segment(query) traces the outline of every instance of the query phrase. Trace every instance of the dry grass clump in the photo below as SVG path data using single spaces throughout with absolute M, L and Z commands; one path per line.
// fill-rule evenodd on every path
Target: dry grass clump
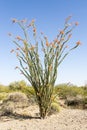
M 18 92 L 13 92 L 15 93 L 10 93 L 7 98 L 7 99 L 4 100 L 1 106 L 1 111 L 0 109 L 1 113 L 2 114 L 6 114 L 4 115 L 14 113 L 17 108 L 22 108 L 30 106 L 29 105 L 29 101 L 27 97 L 24 93 Z
M 24 93 L 18 92 L 12 92 L 14 93 L 10 93 L 8 96 L 8 97 L 4 102 L 10 101 L 15 102 L 24 102 L 22 103 L 27 102 L 28 102 L 28 98 L 27 97 Z

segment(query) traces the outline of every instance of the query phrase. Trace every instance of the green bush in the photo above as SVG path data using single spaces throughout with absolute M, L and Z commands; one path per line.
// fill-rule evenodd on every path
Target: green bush
M 9 85 L 9 90 L 12 91 L 19 91 L 23 90 L 24 87 L 27 86 L 25 82 L 26 81 L 21 80 L 23 81 L 19 81 L 13 82 Z
M 66 84 L 60 84 L 62 85 L 57 85 L 55 88 L 56 93 L 58 94 L 60 98 L 66 99 L 68 97 L 75 97 L 79 95 L 84 96 L 84 91 L 83 87 L 79 87 L 75 86 L 71 85 L 73 86 L 70 86 Z M 86 93 L 86 92 L 85 91 L 85 93 Z
M 9 91 L 9 90 L 8 86 L 0 85 L 0 93 L 3 92 L 4 92 L 8 93 Z
M 57 96 L 58 95 L 60 99 L 64 99 L 65 100 L 65 104 L 69 105 L 67 106 L 72 106 L 74 108 L 85 108 L 86 110 L 87 106 L 87 87 L 84 86 L 80 87 L 75 86 L 66 84 L 59 84 L 61 85 L 57 85 L 55 88 L 55 92 Z
M 1 93 L 0 94 L 0 100 L 5 100 L 7 98 L 8 94 L 8 93 L 3 92 Z
M 35 98 L 35 92 L 33 88 L 33 87 L 27 85 L 25 81 L 21 80 L 23 81 L 15 82 L 11 83 L 9 86 L 9 90 L 10 92 L 14 92 L 18 91 L 26 94 L 28 98 Z

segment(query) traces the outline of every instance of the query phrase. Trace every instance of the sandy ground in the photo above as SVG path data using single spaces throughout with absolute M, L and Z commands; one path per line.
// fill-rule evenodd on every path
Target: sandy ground
M 0 119 L 0 130 L 87 130 L 87 110 L 72 109 L 68 109 L 66 108 L 65 110 L 65 108 L 60 111 L 60 113 L 56 114 L 54 114 L 50 116 L 43 120 L 44 119 L 39 119 L 36 113 L 38 113 L 38 109 L 34 106 L 30 108 L 29 108 L 28 112 L 30 113 L 28 114 L 32 113 L 30 117 L 25 118 L 18 116 L 19 117 L 15 116 L 1 116 Z M 23 111 L 21 111 L 26 113 L 26 110 Z M 32 115 L 32 119 L 31 117 Z M 34 118 L 35 117 L 37 118 Z

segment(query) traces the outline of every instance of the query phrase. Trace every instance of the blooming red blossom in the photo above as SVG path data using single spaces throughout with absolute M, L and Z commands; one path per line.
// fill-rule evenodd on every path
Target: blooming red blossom
M 20 67 L 16 66 L 15 69 L 18 69 Z
M 19 55 L 17 51 L 16 55 L 18 58 Z
M 35 21 L 36 20 L 32 20 L 31 22 L 27 27 L 33 26 Z
M 20 36 L 17 36 L 16 39 L 20 41 L 21 40 L 22 40 Z
M 71 38 L 72 34 L 69 34 L 68 37 L 68 39 Z
M 78 26 L 80 24 L 77 22 L 75 22 L 75 25 Z
M 16 23 L 17 21 L 16 17 L 15 19 L 14 17 L 12 20 L 12 23 Z
M 54 42 L 57 43 L 59 42 L 58 39 L 54 39 Z
M 78 45 L 81 45 L 81 42 L 79 41 L 75 43 Z
M 36 28 L 34 28 L 33 30 L 34 34 L 36 32 Z
M 60 34 L 62 34 L 63 36 L 64 32 L 63 29 L 62 31 L 61 29 Z
M 13 48 L 10 52 L 10 53 L 14 52 L 14 50 Z
M 47 39 L 46 42 L 46 46 L 49 46 L 49 43 Z
M 33 46 L 28 49 L 30 50 L 34 50 L 35 48 L 35 46 Z
M 66 22 L 70 20 L 72 16 L 71 15 L 66 18 Z
M 55 44 L 54 43 L 54 42 L 51 44 L 53 48 L 56 48 Z
M 16 48 L 16 50 L 20 50 L 20 48 Z
M 36 22 L 35 21 L 34 18 L 31 22 L 32 23 Z

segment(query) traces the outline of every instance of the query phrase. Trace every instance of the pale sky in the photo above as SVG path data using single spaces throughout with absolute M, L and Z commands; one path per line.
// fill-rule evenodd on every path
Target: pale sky
M 26 81 L 25 77 L 19 74 L 19 72 L 14 69 L 17 65 L 18 63 L 16 58 L 15 55 L 11 54 L 9 50 L 13 49 L 14 45 L 8 35 L 8 31 L 14 34 L 20 35 L 21 31 L 20 31 L 18 26 L 13 24 L 12 25 L 11 19 L 14 18 L 19 19 L 23 19 L 25 18 L 30 21 L 35 18 L 38 31 L 39 32 L 43 31 L 48 37 L 50 40 L 54 39 L 57 33 L 58 29 L 60 29 L 63 27 L 65 18 L 70 15 L 72 15 L 72 21 L 77 21 L 79 22 L 79 26 L 73 31 L 73 35 L 71 41 L 73 44 L 79 40 L 81 41 L 82 45 L 75 50 L 69 54 L 62 64 L 59 66 L 58 71 L 58 77 L 55 84 L 66 83 L 70 82 L 76 85 L 84 85 L 87 81 L 87 16 L 86 18 L 87 12 L 87 1 L 85 0 L 84 1 L 80 0 L 0 0 L 0 84 L 7 85 L 15 81 L 24 80 Z

